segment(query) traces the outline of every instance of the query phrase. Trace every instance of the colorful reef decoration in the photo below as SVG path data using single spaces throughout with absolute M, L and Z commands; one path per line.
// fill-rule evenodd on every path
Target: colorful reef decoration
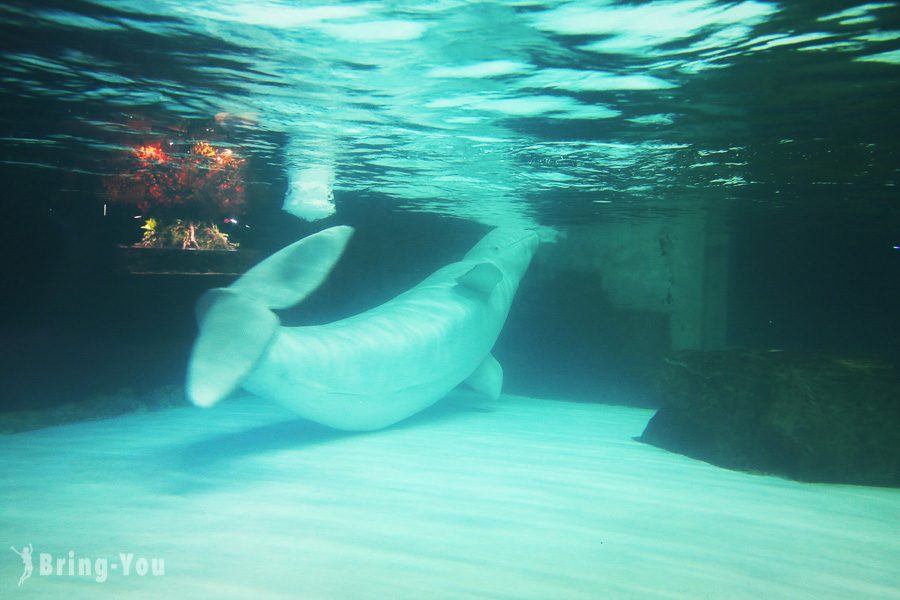
M 247 162 L 230 149 L 217 147 L 200 140 L 182 151 L 172 143 L 168 151 L 159 142 L 136 146 L 123 161 L 123 167 L 119 174 L 107 179 L 105 189 L 108 201 L 135 206 L 144 220 L 142 241 L 136 245 L 150 247 L 180 247 L 184 249 L 210 250 L 219 249 L 233 250 L 237 247 L 219 227 L 219 223 L 234 222 L 245 208 L 244 168 Z

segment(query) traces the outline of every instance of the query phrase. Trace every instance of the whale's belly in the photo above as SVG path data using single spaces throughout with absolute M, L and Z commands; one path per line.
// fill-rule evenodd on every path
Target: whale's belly
M 250 392 L 279 402 L 303 417 L 340 429 L 377 429 L 401 420 L 431 405 L 468 377 L 489 353 L 506 317 L 484 303 L 460 301 L 453 303 L 438 300 L 389 306 L 323 326 L 284 329 L 267 354 L 242 386 Z

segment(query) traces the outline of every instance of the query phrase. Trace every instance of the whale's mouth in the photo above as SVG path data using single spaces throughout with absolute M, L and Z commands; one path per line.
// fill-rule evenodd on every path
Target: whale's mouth
M 529 256 L 536 249 L 540 242 L 540 238 L 537 232 L 533 230 L 527 230 L 523 232 L 517 232 L 514 238 L 506 240 L 500 240 L 492 246 L 495 254 L 516 253 L 529 252 Z M 498 258 L 503 262 L 502 256 Z
M 520 230 L 522 229 L 510 230 L 496 229 L 488 236 L 491 236 L 490 242 L 493 248 L 499 251 L 509 249 L 518 246 L 532 243 L 536 244 L 540 242 L 540 238 L 536 230 L 530 229 Z
M 524 244 L 533 242 L 536 246 L 540 242 L 540 238 L 538 234 L 535 230 L 527 230 L 527 233 L 515 241 L 509 244 L 511 246 L 524 245 Z

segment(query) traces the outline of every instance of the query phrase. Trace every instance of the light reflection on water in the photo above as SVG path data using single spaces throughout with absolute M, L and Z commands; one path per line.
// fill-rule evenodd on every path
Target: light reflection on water
M 290 173 L 319 168 L 333 174 L 335 194 L 384 194 L 408 210 L 440 212 L 491 223 L 589 218 L 608 208 L 643 206 L 675 209 L 698 198 L 726 200 L 749 189 L 769 198 L 804 195 L 828 185 L 862 194 L 890 193 L 896 178 L 894 141 L 887 133 L 899 118 L 885 99 L 900 86 L 897 6 L 892 2 L 842 5 L 830 11 L 760 1 L 660 0 L 642 3 L 526 1 L 471 3 L 454 0 L 424 3 L 359 2 L 315 7 L 284 2 L 132 2 L 0 3 L 5 40 L 0 74 L 5 108 L 2 164 L 104 173 L 109 155 L 149 132 L 135 122 L 153 123 L 155 133 L 186 118 L 216 123 L 247 152 Z

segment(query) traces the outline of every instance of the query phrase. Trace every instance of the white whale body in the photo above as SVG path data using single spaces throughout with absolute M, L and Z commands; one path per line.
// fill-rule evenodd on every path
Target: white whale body
M 512 299 L 538 245 L 538 235 L 530 230 L 494 229 L 459 261 L 441 268 L 419 284 L 382 305 L 359 314 L 324 325 L 283 327 L 273 310 L 287 308 L 299 302 L 322 283 L 342 253 L 354 230 L 338 225 L 294 243 L 260 263 L 227 288 L 210 289 L 198 302 L 199 332 L 188 367 L 187 394 L 196 405 L 211 406 L 238 387 L 286 406 L 301 416 L 338 429 L 375 430 L 396 423 L 435 403 L 463 381 L 496 399 L 502 387 L 502 368 L 490 353 L 506 319 Z

